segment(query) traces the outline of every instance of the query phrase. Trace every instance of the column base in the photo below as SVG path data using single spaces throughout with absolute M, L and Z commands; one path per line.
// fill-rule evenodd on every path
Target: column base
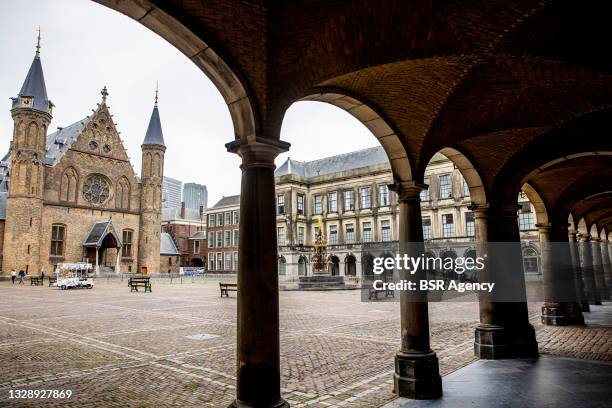
M 535 330 L 531 324 L 527 324 L 519 328 L 518 327 L 506 328 L 501 326 L 480 324 L 475 328 L 475 339 L 474 348 L 475 356 L 481 359 L 533 358 L 538 358 L 538 346 L 535 335 Z
M 581 308 L 582 312 L 590 312 L 590 307 L 588 302 L 582 302 L 581 304 Z
M 413 354 L 398 352 L 395 358 L 394 391 L 399 397 L 415 399 L 436 399 L 442 397 L 442 384 L 439 372 L 438 358 L 435 352 L 432 351 L 428 353 Z
M 255 408 L 255 406 L 254 406 L 240 402 L 236 400 L 235 401 L 231 403 L 228 407 L 229 408 Z M 267 407 L 261 407 L 262 408 L 290 408 L 290 405 L 285 400 L 281 399 L 277 404 L 271 405 Z M 257 408 L 261 408 L 258 405 Z
M 542 306 L 542 313 L 541 320 L 544 325 L 566 326 L 569 325 L 584 325 L 584 318 L 582 314 L 581 306 L 577 303 L 569 302 L 562 302 L 556 303 L 550 302 Z

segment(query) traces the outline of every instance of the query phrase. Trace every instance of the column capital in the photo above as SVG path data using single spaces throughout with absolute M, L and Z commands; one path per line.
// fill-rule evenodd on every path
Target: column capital
M 474 213 L 474 217 L 475 219 L 486 218 L 490 218 L 491 216 L 490 211 L 490 207 L 488 203 L 480 204 L 479 204 L 472 202 L 468 207 L 468 209 Z
M 592 241 L 590 242 L 596 243 L 600 243 L 601 241 L 602 240 L 598 237 L 595 237 L 591 236 L 590 240 Z
M 428 188 L 429 186 L 425 184 L 418 183 L 415 181 L 404 181 L 400 182 L 396 182 L 388 186 L 390 190 L 395 192 L 398 196 L 398 201 L 420 201 L 420 192 Z
M 581 233 L 580 237 L 580 241 L 585 242 L 590 242 L 591 236 L 588 234 L 582 235 Z
M 225 145 L 228 152 L 234 153 L 238 155 L 242 158 L 242 163 L 241 168 L 244 170 L 251 167 L 262 167 L 275 168 L 274 161 L 278 155 L 289 150 L 290 144 L 284 141 L 254 136 L 248 136 L 248 137 L 230 142 Z
M 575 231 L 569 231 L 568 229 L 568 237 L 570 242 L 576 242 L 577 240 L 577 232 Z

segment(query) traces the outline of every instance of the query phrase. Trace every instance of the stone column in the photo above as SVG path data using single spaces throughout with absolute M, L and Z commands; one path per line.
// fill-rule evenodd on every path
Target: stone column
M 543 281 L 544 287 L 544 303 L 541 318 L 543 325 L 581 325 L 585 323 L 580 306 L 576 301 L 576 291 L 574 283 L 574 273 L 568 239 L 567 224 L 537 224 L 540 239 Z
M 584 280 L 585 293 L 590 304 L 601 305 L 601 299 L 595 282 L 593 266 L 593 262 L 592 247 L 590 241 L 590 235 L 586 234 L 587 235 L 581 235 L 580 240 L 580 253 L 582 260 L 583 282 Z
M 99 266 L 99 248 L 96 247 L 95 250 L 95 275 L 98 276 L 100 275 Z
M 237 380 L 236 401 L 230 406 L 245 408 L 253 407 L 270 408 L 290 407 L 282 398 L 280 392 L 279 319 L 279 298 L 275 204 L 274 159 L 280 153 L 289 149 L 289 143 L 255 137 L 247 140 L 237 140 L 227 144 L 228 151 L 238 154 L 242 159 L 242 177 L 240 203 L 241 214 L 240 219 L 237 312 Z
M 606 286 L 608 290 L 608 296 L 612 287 L 612 265 L 610 259 L 609 248 L 608 241 L 601 241 L 600 245 L 601 247 L 601 251 L 602 263 L 603 267 Z
M 534 330 L 528 319 L 525 282 L 517 217 L 518 206 L 512 205 L 486 209 L 486 206 L 472 207 L 475 212 L 475 223 L 476 237 L 479 247 L 479 256 L 487 255 L 484 269 L 479 272 L 479 282 L 495 282 L 498 289 L 493 293 L 480 296 L 480 322 L 475 331 L 475 356 L 484 359 L 494 359 L 524 357 L 538 357 L 538 350 Z
M 605 279 L 605 274 L 603 266 L 602 258 L 601 245 L 601 240 L 596 237 L 592 237 L 591 240 L 592 249 L 593 267 L 593 272 L 596 285 L 601 300 L 609 300 L 610 298 L 608 290 Z
M 398 396 L 417 399 L 434 399 L 442 396 L 442 388 L 437 355 L 430 347 L 427 294 L 423 291 L 400 291 L 401 331 L 401 348 L 396 355 L 395 362 L 394 387 L 395 392 Z M 420 199 L 420 191 L 427 186 L 411 182 L 405 182 L 390 187 L 398 194 L 399 210 L 399 225 L 398 236 L 400 254 L 408 254 L 408 256 L 420 257 L 424 253 Z M 404 270 L 399 270 L 400 279 L 415 281 L 425 277 L 424 271 L 420 271 L 413 275 Z
M 115 273 L 118 274 L 120 273 L 120 269 L 121 253 L 121 248 L 119 247 L 117 247 L 117 253 L 115 269 Z
M 582 312 L 590 312 L 590 309 L 587 297 L 584 290 L 584 286 L 582 268 L 580 264 L 580 256 L 579 256 L 576 232 L 568 232 L 568 238 L 570 251 L 570 255 L 572 259 L 572 263 L 574 270 L 574 274 L 576 293 L 577 299 L 581 306 Z

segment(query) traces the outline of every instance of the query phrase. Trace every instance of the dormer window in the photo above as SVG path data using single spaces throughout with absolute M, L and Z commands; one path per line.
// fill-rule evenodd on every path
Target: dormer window
M 32 98 L 30 97 L 21 97 L 21 104 L 24 106 L 32 106 Z

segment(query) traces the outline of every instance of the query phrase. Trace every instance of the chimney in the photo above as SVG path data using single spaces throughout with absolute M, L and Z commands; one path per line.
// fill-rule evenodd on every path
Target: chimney
M 181 203 L 181 210 L 180 215 L 181 219 L 185 219 L 185 212 L 186 206 L 185 208 L 185 203 L 183 200 Z
M 200 205 L 199 210 L 200 217 L 200 221 L 202 221 L 204 218 L 204 206 L 202 205 Z

